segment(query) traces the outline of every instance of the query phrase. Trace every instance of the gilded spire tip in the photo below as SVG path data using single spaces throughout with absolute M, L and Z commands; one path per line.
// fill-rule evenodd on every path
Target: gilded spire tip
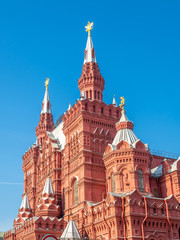
M 92 22 L 90 23 L 89 21 L 86 27 L 85 25 L 86 32 L 88 32 L 88 36 L 91 36 L 91 31 L 93 28 L 94 23 Z
M 125 102 L 125 98 L 124 97 L 120 97 L 121 101 L 120 106 L 122 109 L 123 110 L 124 110 Z
M 48 89 L 49 82 L 49 78 L 46 78 L 45 85 L 46 89 Z

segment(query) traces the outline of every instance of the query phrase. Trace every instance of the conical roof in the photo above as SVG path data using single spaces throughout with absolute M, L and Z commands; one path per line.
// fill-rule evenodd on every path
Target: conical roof
M 65 229 L 61 237 L 61 240 L 66 240 L 64 239 L 68 240 L 66 239 L 71 240 L 77 240 L 81 239 L 81 237 L 78 230 L 76 225 L 72 219 L 71 219 Z
M 54 191 L 52 185 L 51 179 L 48 177 L 45 184 L 42 194 L 43 196 L 46 192 L 48 195 L 53 194 L 54 196 Z
M 42 113 L 52 113 L 51 110 L 50 102 L 48 89 L 46 86 L 46 89 L 43 101 L 42 106 L 41 114 Z
M 119 121 L 119 123 L 126 122 L 130 122 L 125 113 L 125 112 L 124 108 L 121 112 L 122 116 L 121 114 L 121 117 Z
M 25 209 L 31 209 L 29 201 L 27 194 L 25 194 L 21 204 L 20 209 L 24 208 Z
M 131 145 L 137 141 L 139 140 L 132 130 L 130 129 L 120 129 L 117 133 L 113 141 L 112 145 L 115 146 L 123 140 L 127 142 L 127 143 Z
M 97 63 L 95 54 L 93 44 L 92 39 L 90 35 L 88 35 L 88 37 L 85 51 L 85 55 L 84 64 L 88 62 L 93 62 Z
M 115 100 L 115 95 L 113 96 L 113 100 L 112 104 L 115 106 L 117 106 L 116 99 Z
M 125 113 L 125 111 L 123 108 L 121 117 L 118 123 L 117 122 L 118 130 L 114 139 L 112 143 L 112 146 L 116 146 L 123 140 L 127 142 L 127 143 L 131 145 L 137 141 L 139 140 L 135 134 L 134 135 L 133 128 L 133 124 L 127 117 Z

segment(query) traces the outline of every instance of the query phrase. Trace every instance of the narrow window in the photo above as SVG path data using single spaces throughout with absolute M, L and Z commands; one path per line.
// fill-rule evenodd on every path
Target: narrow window
M 50 229 L 49 228 L 49 224 L 47 222 L 46 224 L 46 230 Z
M 112 174 L 112 180 L 111 178 L 112 184 L 112 192 L 115 192 L 116 188 L 115 183 L 115 177 L 113 172 Z
M 38 228 L 41 229 L 41 221 L 38 225 Z
M 109 109 L 109 116 L 113 115 L 112 114 L 111 109 Z
M 139 191 L 142 192 L 144 191 L 144 185 L 143 178 L 143 174 L 141 170 L 138 170 L 138 179 Z
M 153 208 L 153 214 L 156 214 L 156 208 Z
M 77 204 L 78 202 L 78 183 L 77 178 L 74 183 L 74 204 Z
M 100 98 L 100 94 L 98 90 L 98 101 Z
M 94 99 L 96 99 L 96 89 L 94 92 Z
M 164 209 L 162 207 L 161 212 L 161 214 L 164 215 Z
M 103 106 L 101 109 L 101 114 L 105 113 L 104 112 Z
M 93 106 L 93 112 L 96 112 L 95 106 Z
M 154 190 L 154 197 L 158 197 L 158 192 L 156 188 Z
M 86 102 L 85 107 L 86 112 L 88 110 L 88 106 Z
M 92 91 L 90 89 L 90 99 L 92 99 Z
M 88 98 L 88 91 L 86 91 L 86 98 Z

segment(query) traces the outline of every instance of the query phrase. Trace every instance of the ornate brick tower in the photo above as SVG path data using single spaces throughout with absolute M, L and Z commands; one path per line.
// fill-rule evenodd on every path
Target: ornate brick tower
M 108 192 L 118 192 L 116 193 L 130 192 L 137 188 L 141 192 L 146 193 L 150 192 L 149 178 L 149 174 L 148 167 L 150 163 L 149 153 L 146 149 L 145 145 L 137 138 L 133 131 L 133 122 L 129 121 L 125 113 L 124 107 L 123 106 L 122 115 L 120 119 L 116 125 L 117 132 L 112 144 L 109 144 L 105 151 L 104 162 L 107 172 Z
M 79 80 L 78 81 L 79 89 L 81 93 L 81 95 L 92 100 L 96 99 L 101 101 L 103 100 L 104 80 L 100 73 L 98 65 L 96 59 L 95 52 L 91 36 L 92 23 L 89 23 L 87 27 L 88 35 L 87 43 L 86 45 L 84 63 L 81 76 Z
M 117 122 L 120 115 L 120 108 L 114 104 L 106 105 L 103 101 L 104 78 L 101 75 L 96 59 L 91 36 L 89 31 L 92 29 L 92 25 L 88 24 L 87 28 L 88 32 L 88 37 L 85 52 L 85 57 L 81 76 L 78 81 L 78 85 L 81 93 L 81 99 L 64 114 L 63 121 L 63 129 L 66 140 L 65 152 L 62 167 L 62 182 L 64 197 L 64 212 L 67 217 L 72 212 L 77 212 L 78 209 L 83 209 L 85 201 L 101 201 L 106 195 L 105 173 L 104 164 L 102 160 L 103 154 L 107 144 L 112 142 L 116 132 L 115 127 L 115 123 Z M 79 212 L 74 216 L 78 222 L 79 217 Z

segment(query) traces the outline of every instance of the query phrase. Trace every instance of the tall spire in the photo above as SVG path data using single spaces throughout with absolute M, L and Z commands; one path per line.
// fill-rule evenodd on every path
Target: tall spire
M 78 84 L 81 95 L 82 96 L 84 92 L 85 94 L 85 98 L 93 100 L 98 100 L 102 101 L 103 100 L 104 80 L 99 70 L 98 64 L 97 63 L 94 49 L 91 36 L 91 31 L 93 27 L 93 23 L 88 22 L 88 24 L 85 28 L 88 33 L 88 37 L 85 51 L 85 55 L 83 67 L 81 76 L 79 80 L 78 79 Z
M 68 112 L 71 108 L 71 103 L 69 103 L 68 110 Z
M 40 116 L 40 119 L 37 127 L 36 128 L 36 134 L 38 141 L 39 144 L 41 144 L 44 137 L 46 133 L 46 131 L 52 131 L 53 129 L 54 124 L 53 121 L 53 117 L 52 115 L 50 103 L 48 90 L 49 80 L 47 77 L 45 84 L 46 89 L 45 92 L 44 98 L 42 104 L 42 108 Z
M 93 28 L 93 21 L 92 23 L 88 22 L 88 25 L 84 28 L 86 28 L 86 31 L 88 31 L 88 37 L 86 46 L 85 53 L 84 64 L 88 62 L 95 62 L 95 63 L 97 62 L 96 59 L 95 53 L 92 40 L 91 35 L 91 31 Z
M 47 78 L 45 83 L 46 89 L 43 102 L 42 104 L 42 108 L 41 113 L 51 113 L 51 109 L 49 97 L 48 87 L 49 83 L 49 79 Z
M 115 97 L 115 93 L 113 96 L 113 103 L 112 103 L 116 108 L 117 106 L 116 100 Z

